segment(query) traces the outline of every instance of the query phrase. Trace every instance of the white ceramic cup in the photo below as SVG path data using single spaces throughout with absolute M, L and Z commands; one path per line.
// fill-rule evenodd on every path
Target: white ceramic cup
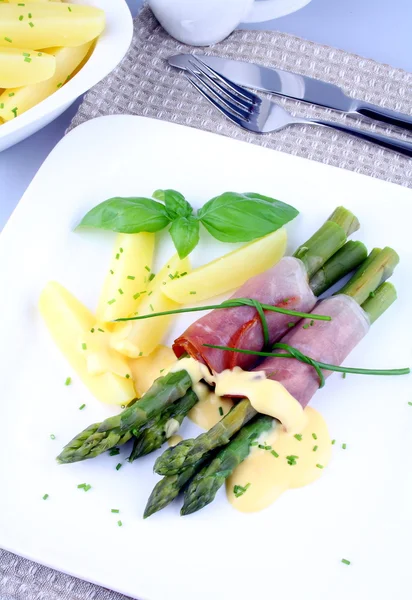
M 149 5 L 156 17 L 163 27 L 171 36 L 184 43 L 197 46 L 206 46 L 219 42 L 228 36 L 241 22 L 248 23 L 263 22 L 286 15 L 299 9 L 308 4 L 311 0 L 149 0 Z

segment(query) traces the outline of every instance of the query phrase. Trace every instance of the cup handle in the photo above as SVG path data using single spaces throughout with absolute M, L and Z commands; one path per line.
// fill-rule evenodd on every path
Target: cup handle
M 251 9 L 244 21 L 246 23 L 257 23 L 267 21 L 284 16 L 302 8 L 308 4 L 311 0 L 255 0 Z

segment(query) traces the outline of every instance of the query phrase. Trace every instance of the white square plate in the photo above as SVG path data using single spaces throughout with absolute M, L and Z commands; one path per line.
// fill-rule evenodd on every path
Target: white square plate
M 74 233 L 72 229 L 88 209 L 112 195 L 150 195 L 157 187 L 181 190 L 195 206 L 226 190 L 255 191 L 275 197 L 299 207 L 301 214 L 288 228 L 290 249 L 306 239 L 338 205 L 343 204 L 358 214 L 362 226 L 357 236 L 369 246 L 393 245 L 402 258 L 393 280 L 400 296 L 395 306 L 377 322 L 346 363 L 384 369 L 411 365 L 410 312 L 412 289 L 411 190 L 360 175 L 178 125 L 138 117 L 112 116 L 86 122 L 61 141 L 45 162 L 0 237 L 1 390 L 0 411 L 2 449 L 0 461 L 0 546 L 39 562 L 143 600 L 183 600 L 277 598 L 284 600 L 333 600 L 401 598 L 410 587 L 410 543 L 412 531 L 412 413 L 411 377 L 386 378 L 333 375 L 312 403 L 323 413 L 336 443 L 331 464 L 316 484 L 286 493 L 270 509 L 248 516 L 232 510 L 222 490 L 212 506 L 189 517 L 179 518 L 179 502 L 145 521 L 140 517 L 156 478 L 152 473 L 153 455 L 127 465 L 124 452 L 116 457 L 105 456 L 73 465 L 57 466 L 54 459 L 63 444 L 90 423 L 101 420 L 112 411 L 92 398 L 54 347 L 36 309 L 39 292 L 49 279 L 58 279 L 91 308 L 95 306 L 111 250 L 112 234 L 99 232 Z M 195 265 L 230 249 L 205 235 L 193 256 Z M 172 250 L 168 236 L 162 234 L 158 262 L 162 262 Z M 90 483 L 93 487 L 86 495 L 76 484 Z M 120 508 L 121 528 L 110 508 Z M 175 333 L 188 322 L 188 316 L 176 324 Z M 65 377 L 73 376 L 73 385 L 65 387 Z M 184 433 L 194 432 L 194 426 L 186 424 Z M 351 560 L 351 566 L 341 564 L 342 557 Z M 119 472 L 114 469 L 118 462 L 124 463 Z

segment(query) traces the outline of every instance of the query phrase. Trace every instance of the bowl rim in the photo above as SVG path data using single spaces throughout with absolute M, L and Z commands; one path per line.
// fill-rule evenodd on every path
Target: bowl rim
M 87 62 L 77 74 L 63 86 L 47 98 L 14 119 L 0 125 L 0 142 L 4 142 L 9 137 L 15 136 L 24 129 L 28 129 L 38 121 L 71 104 L 81 95 L 90 89 L 111 72 L 125 56 L 132 40 L 133 34 L 133 20 L 126 0 L 71 0 L 71 2 L 79 4 L 86 4 L 103 9 L 106 15 L 106 28 L 98 40 L 92 54 Z

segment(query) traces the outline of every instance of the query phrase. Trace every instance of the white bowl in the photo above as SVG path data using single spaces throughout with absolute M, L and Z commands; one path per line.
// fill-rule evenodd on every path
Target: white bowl
M 103 9 L 106 15 L 106 28 L 100 37 L 92 54 L 88 61 L 73 79 L 42 102 L 12 120 L 0 125 L 0 151 L 4 150 L 28 137 L 50 123 L 67 109 L 76 99 L 110 73 L 124 57 L 130 45 L 133 33 L 133 23 L 131 14 L 125 0 L 70 0 L 80 4 L 88 4 Z

